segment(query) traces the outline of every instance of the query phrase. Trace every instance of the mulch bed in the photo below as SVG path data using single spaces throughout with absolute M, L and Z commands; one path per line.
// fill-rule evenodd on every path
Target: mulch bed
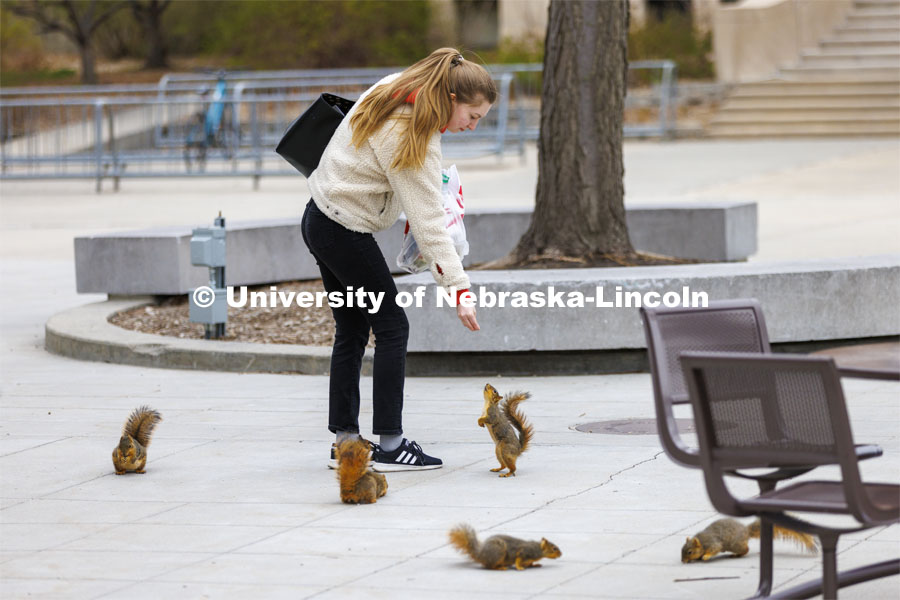
M 239 308 L 229 307 L 226 335 L 222 340 L 274 344 L 284 344 L 332 346 L 334 337 L 334 323 L 330 308 L 326 305 L 322 307 L 301 308 L 295 304 L 285 308 L 279 304 L 275 307 Z M 205 335 L 205 325 L 189 321 L 188 295 L 168 296 L 156 306 L 140 307 L 119 313 L 109 319 L 110 323 L 123 328 L 140 332 L 191 339 L 203 339 Z M 321 280 L 283 282 L 276 285 L 278 292 L 324 291 Z M 271 285 L 248 287 L 248 292 L 259 291 L 269 293 Z M 371 337 L 369 345 L 374 346 Z

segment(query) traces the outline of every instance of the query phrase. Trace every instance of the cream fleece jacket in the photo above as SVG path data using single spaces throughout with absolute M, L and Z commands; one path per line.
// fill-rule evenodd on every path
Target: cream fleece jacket
M 428 144 L 423 168 L 398 170 L 391 167 L 405 125 L 401 115 L 411 113 L 412 106 L 402 106 L 358 150 L 351 142 L 350 118 L 358 107 L 358 102 L 339 125 L 325 150 L 318 166 L 308 179 L 309 188 L 316 205 L 327 216 L 350 230 L 367 233 L 385 230 L 397 220 L 401 211 L 405 212 L 412 233 L 437 283 L 446 288 L 468 289 L 470 284 L 446 228 L 441 190 L 442 174 L 441 133 L 435 132 Z M 381 80 L 362 95 L 361 99 L 375 88 L 396 78 L 400 74 L 393 74 Z

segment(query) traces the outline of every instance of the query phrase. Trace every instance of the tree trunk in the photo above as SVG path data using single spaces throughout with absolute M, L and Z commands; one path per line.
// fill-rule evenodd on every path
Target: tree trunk
M 162 15 L 171 2 L 167 0 L 151 0 L 147 3 L 133 2 L 132 6 L 133 14 L 143 30 L 146 42 L 148 46 L 144 69 L 163 68 L 168 68 L 168 48 L 162 25 Z
M 82 75 L 81 80 L 82 84 L 98 84 L 95 65 L 95 53 L 90 40 L 76 40 L 79 46 L 82 68 Z
M 521 265 L 538 263 L 542 261 L 595 263 L 604 256 L 629 256 L 634 254 L 626 227 L 624 201 L 622 142 L 627 63 L 628 0 L 551 0 L 545 47 L 540 128 L 538 147 L 539 172 L 535 209 L 530 227 L 506 261 Z

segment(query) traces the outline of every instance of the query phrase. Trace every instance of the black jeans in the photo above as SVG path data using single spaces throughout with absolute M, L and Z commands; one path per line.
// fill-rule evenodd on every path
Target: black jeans
M 379 311 L 370 314 L 367 308 L 347 307 L 332 308 L 336 329 L 331 361 L 329 396 L 329 431 L 359 432 L 360 389 L 359 384 L 362 361 L 370 330 L 374 332 L 376 344 L 373 369 L 373 433 L 377 435 L 402 435 L 402 414 L 406 356 L 409 326 L 405 311 L 396 304 L 397 288 L 381 251 L 372 235 L 349 230 L 328 217 L 310 199 L 301 222 L 303 239 L 319 266 L 325 291 L 340 292 L 345 298 L 349 287 L 353 292 L 362 287 L 367 292 L 385 292 Z

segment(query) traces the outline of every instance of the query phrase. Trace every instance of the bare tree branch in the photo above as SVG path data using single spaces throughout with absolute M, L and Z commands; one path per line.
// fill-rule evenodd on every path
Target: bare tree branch
M 65 27 L 64 23 L 54 17 L 50 14 L 46 12 L 44 3 L 34 2 L 29 1 L 27 2 L 8 2 L 4 3 L 4 7 L 18 16 L 29 18 L 36 21 L 41 28 L 41 33 L 47 33 L 60 32 L 71 36 L 71 31 Z
M 32 19 L 37 23 L 43 33 L 59 32 L 66 36 L 78 46 L 81 55 L 82 67 L 82 82 L 87 83 L 95 83 L 94 52 L 92 46 L 92 38 L 97 28 L 110 18 L 113 14 L 128 5 L 122 2 L 109 3 L 105 9 L 95 18 L 98 0 L 91 0 L 87 3 L 77 3 L 73 0 L 39 0 L 13 1 L 6 0 L 4 6 L 16 15 Z M 79 12 L 79 6 L 85 9 Z

